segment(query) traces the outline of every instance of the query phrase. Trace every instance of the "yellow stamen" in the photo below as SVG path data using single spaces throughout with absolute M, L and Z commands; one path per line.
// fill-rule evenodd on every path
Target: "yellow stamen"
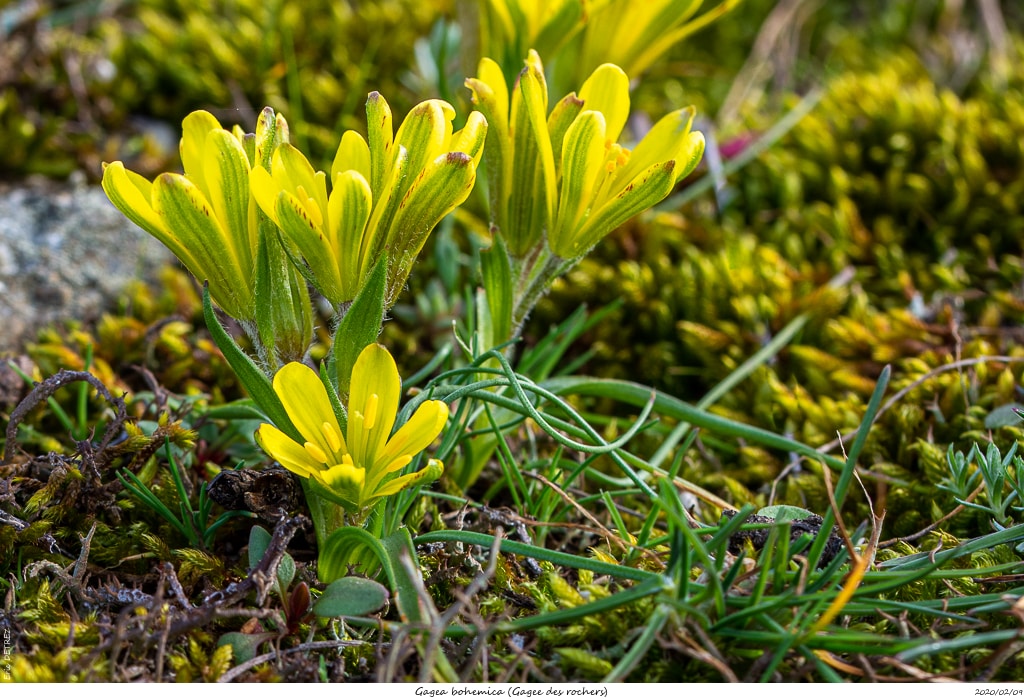
M 327 464 L 328 460 L 327 456 L 319 446 L 311 442 L 307 441 L 303 446 L 306 451 L 313 459 L 322 464 Z
M 368 399 L 366 405 L 366 409 L 364 413 L 364 430 L 372 430 L 375 423 L 378 409 L 379 398 L 377 394 L 371 394 Z
M 332 451 L 336 452 L 340 450 L 341 445 L 341 441 L 339 436 L 334 428 L 330 423 L 325 421 L 322 425 L 322 433 L 326 440 Z

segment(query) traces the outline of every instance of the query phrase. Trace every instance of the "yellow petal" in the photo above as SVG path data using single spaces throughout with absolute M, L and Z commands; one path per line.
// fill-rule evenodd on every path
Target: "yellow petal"
M 420 103 L 411 110 L 399 128 L 395 138 L 395 143 L 405 148 L 408 154 L 409 164 L 409 173 L 414 176 L 422 170 L 425 165 L 436 158 L 450 139 L 452 132 L 452 120 L 454 116 L 454 109 L 446 102 L 436 99 L 432 99 Z
M 348 447 L 353 460 L 358 465 L 370 465 L 376 463 L 376 457 L 384 447 L 392 429 L 398 408 L 401 390 L 401 380 L 395 363 L 389 352 L 380 344 L 372 344 L 364 348 L 353 365 L 348 406 Z M 377 397 L 375 401 L 375 416 L 372 429 L 366 429 L 361 418 L 370 404 L 372 395 Z
M 154 182 L 152 196 L 154 210 L 167 226 L 176 232 L 184 248 L 191 254 L 195 267 L 189 266 L 190 271 L 200 280 L 209 279 L 211 294 L 228 314 L 238 319 L 248 320 L 253 318 L 254 308 L 253 290 L 251 284 L 251 270 L 240 268 L 231 252 L 231 244 L 206 198 L 196 185 L 182 175 L 164 173 Z
M 186 116 L 182 123 L 182 137 L 180 143 L 180 154 L 186 176 L 205 194 L 209 193 L 205 180 L 204 151 L 208 134 L 213 130 L 218 130 L 222 128 L 218 120 L 208 112 L 199 109 Z
M 340 463 L 315 474 L 316 479 L 333 495 L 337 496 L 340 502 L 348 509 L 355 511 L 361 510 L 367 503 L 363 493 L 366 476 L 365 469 L 346 463 Z
M 276 212 L 278 195 L 281 188 L 268 171 L 261 165 L 256 165 L 250 173 L 250 192 L 261 210 L 280 227 Z
M 443 472 L 443 465 L 440 460 L 430 459 L 425 467 L 419 471 L 392 479 L 381 485 L 371 485 L 366 489 L 369 493 L 369 498 L 375 499 L 395 494 L 405 488 L 409 488 L 432 482 L 439 478 Z
M 332 185 L 337 186 L 333 181 L 339 173 L 353 170 L 358 172 L 365 180 L 369 181 L 371 177 L 370 156 L 370 150 L 364 138 L 357 131 L 349 130 L 342 135 L 331 169 Z
M 629 87 L 629 80 L 625 72 L 615 64 L 605 63 L 597 68 L 585 82 L 579 92 L 579 98 L 584 101 L 583 109 L 601 112 L 604 116 L 606 125 L 606 138 L 612 143 L 617 142 L 628 117 L 630 108 Z
M 547 88 L 535 52 L 531 52 L 532 59 L 520 74 L 518 85 L 513 94 L 510 133 L 512 137 L 511 153 L 515 163 L 512 169 L 507 224 L 503 230 L 510 253 L 515 256 L 525 255 L 540 239 L 544 232 L 550 230 L 556 201 L 554 156 L 547 126 Z
M 385 99 L 375 90 L 368 95 L 366 106 L 368 137 L 368 146 L 370 154 L 370 178 L 371 190 L 376 202 L 381 199 L 385 181 L 394 160 L 392 149 L 394 136 L 391 110 Z
M 401 290 L 418 255 L 430 233 L 440 220 L 468 197 L 475 182 L 475 168 L 472 160 L 466 153 L 455 152 L 442 155 L 426 166 L 406 192 L 393 219 L 387 235 L 386 247 L 389 258 L 387 305 L 391 305 Z
M 264 451 L 288 470 L 302 477 L 308 478 L 314 476 L 320 469 L 321 465 L 314 461 L 305 449 L 274 426 L 267 424 L 262 424 L 255 434 L 257 442 Z
M 571 246 L 561 257 L 572 259 L 583 255 L 603 237 L 628 220 L 659 202 L 670 194 L 675 184 L 674 171 L 674 160 L 653 165 L 628 185 L 614 197 L 589 214 L 582 226 L 573 234 Z
M 413 456 L 427 448 L 437 437 L 446 425 L 449 415 L 448 406 L 442 401 L 431 400 L 418 407 L 413 415 L 395 434 L 387 443 L 384 449 L 378 456 L 374 468 L 384 468 L 390 466 L 393 461 L 402 456 Z
M 336 459 L 340 458 L 340 451 L 334 450 L 323 432 L 323 423 L 328 422 L 340 437 L 341 432 L 325 388 L 316 372 L 304 364 L 297 362 L 290 362 L 280 369 L 274 377 L 273 386 L 294 426 L 306 440 L 313 443 L 327 455 Z
M 163 221 L 154 210 L 151 203 L 151 183 L 135 173 L 126 169 L 121 161 L 116 161 L 105 166 L 101 185 L 114 206 L 134 223 L 163 242 L 177 254 L 180 243 L 174 235 L 166 229 Z
M 297 197 L 313 221 L 321 225 L 327 209 L 327 196 L 325 175 L 315 172 L 304 154 L 290 144 L 282 144 L 274 154 L 272 172 L 275 180 L 286 190 Z
M 601 113 L 588 110 L 580 114 L 569 128 L 565 136 L 562 154 L 562 179 L 557 222 L 549 236 L 549 244 L 552 252 L 565 259 L 572 259 L 572 237 L 584 214 L 590 207 L 594 197 L 596 181 L 604 174 L 605 136 L 605 120 Z
M 360 290 L 359 262 L 363 239 L 372 208 L 371 190 L 369 184 L 362 174 L 354 169 L 335 173 L 332 191 L 328 203 L 329 237 L 341 290 L 342 301 L 351 301 Z
M 491 98 L 494 102 L 494 110 L 496 114 L 501 115 L 507 120 L 509 113 L 509 90 L 500 66 L 493 60 L 485 57 L 478 64 L 478 80 L 485 84 L 491 91 Z
M 704 153 L 705 147 L 705 138 L 701 132 L 690 132 L 675 154 L 675 161 L 674 176 L 677 182 L 691 173 L 698 165 Z
M 202 166 L 209 200 L 231 247 L 230 252 L 240 270 L 251 270 L 255 253 L 255 229 L 250 230 L 249 221 L 250 187 L 250 169 L 248 159 L 240 142 L 228 132 L 221 129 L 214 129 L 207 134 Z
M 627 164 L 615 171 L 611 191 L 620 191 L 654 164 L 670 160 L 680 149 L 689 134 L 695 112 L 693 106 L 669 113 L 657 122 L 631 153 Z
M 453 135 L 448 151 L 465 153 L 472 158 L 475 166 L 479 166 L 483 151 L 488 125 L 487 121 L 482 113 L 474 111 L 470 114 L 465 127 Z

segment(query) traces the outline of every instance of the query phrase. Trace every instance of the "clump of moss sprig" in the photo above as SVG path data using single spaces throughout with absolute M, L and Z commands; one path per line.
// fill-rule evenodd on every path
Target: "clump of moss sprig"
M 174 140 L 163 126 L 200 107 L 234 113 L 269 104 L 293 119 L 292 139 L 308 148 L 315 160 L 331 156 L 340 130 L 360 127 L 349 118 L 372 88 L 386 93 L 397 111 L 403 112 L 414 104 L 414 96 L 401 81 L 412 69 L 414 41 L 423 36 L 445 8 L 444 4 L 392 0 L 376 3 L 318 2 L 303 4 L 208 1 L 199 3 L 146 1 L 107 7 L 87 3 L 65 8 L 55 2 L 34 3 L 32 13 L 14 13 L 0 45 L 0 138 L 7 146 L 0 155 L 0 174 L 39 173 L 62 178 L 79 169 L 98 179 L 103 161 L 126 160 L 134 170 L 147 174 L 167 170 L 177 157 Z

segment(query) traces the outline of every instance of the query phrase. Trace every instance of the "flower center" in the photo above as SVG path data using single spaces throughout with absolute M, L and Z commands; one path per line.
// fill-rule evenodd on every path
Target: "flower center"
M 616 169 L 625 165 L 629 162 L 630 150 L 623 147 L 619 143 L 609 144 L 607 151 L 606 172 L 609 174 L 613 173 Z
M 336 463 L 336 455 L 341 450 L 342 444 L 338 432 L 330 422 L 324 421 L 321 427 L 321 433 L 327 445 L 333 454 L 329 456 L 322 447 L 311 441 L 306 441 L 303 446 L 307 453 L 316 461 L 325 465 L 330 465 Z

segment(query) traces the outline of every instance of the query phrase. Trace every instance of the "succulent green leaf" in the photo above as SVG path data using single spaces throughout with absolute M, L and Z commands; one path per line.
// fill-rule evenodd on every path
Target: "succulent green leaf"
M 329 584 L 347 575 L 349 566 L 356 566 L 365 571 L 383 566 L 387 578 L 392 581 L 394 577 L 391 560 L 381 541 L 365 529 L 353 526 L 344 526 L 336 530 L 328 536 L 321 549 L 318 559 L 318 579 Z
M 757 515 L 764 517 L 770 518 L 776 522 L 790 522 L 798 520 L 803 520 L 814 515 L 814 513 L 810 511 L 800 507 L 789 505 L 776 505 L 763 508 L 757 511 Z
M 249 661 L 255 657 L 261 644 L 278 635 L 267 632 L 251 634 L 239 632 L 229 632 L 220 636 L 217 647 L 228 645 L 232 648 L 232 658 L 238 665 Z
M 385 587 L 373 580 L 357 577 L 347 576 L 337 579 L 329 584 L 322 595 L 313 606 L 313 611 L 316 615 L 324 617 L 344 617 L 363 616 L 377 611 L 388 603 L 389 593 Z
M 250 531 L 248 546 L 248 551 L 249 571 L 254 570 L 263 557 L 271 542 L 271 535 L 264 527 L 255 524 Z

